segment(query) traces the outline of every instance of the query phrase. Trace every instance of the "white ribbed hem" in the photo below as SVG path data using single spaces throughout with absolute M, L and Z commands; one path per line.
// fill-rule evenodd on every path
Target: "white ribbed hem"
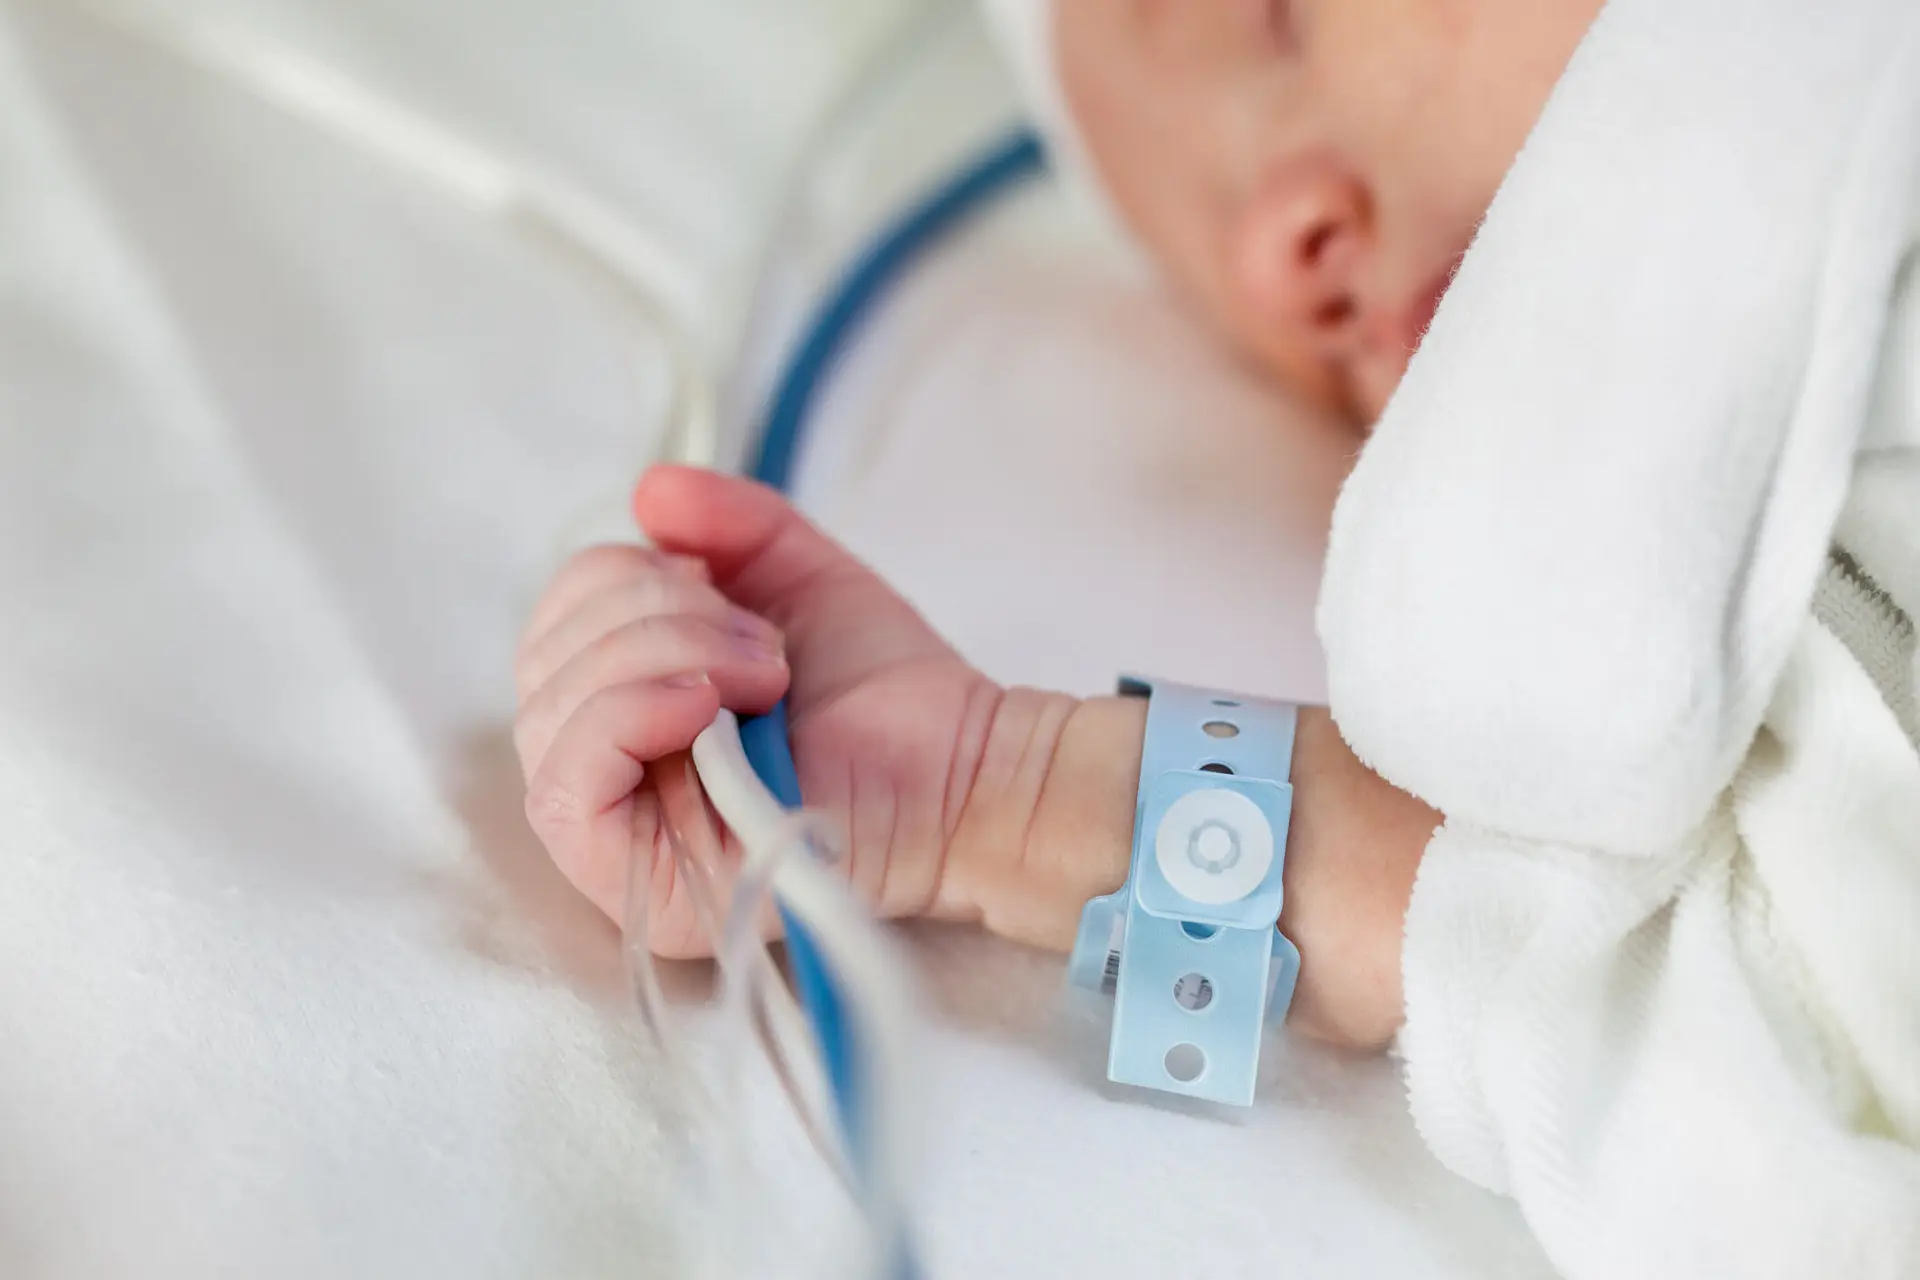
M 1474 1060 L 1486 1000 L 1524 941 L 1507 930 L 1490 931 L 1487 923 L 1507 918 L 1487 913 L 1483 890 L 1501 857 L 1488 852 L 1484 839 L 1465 839 L 1451 824 L 1436 831 L 1421 861 L 1406 919 L 1401 959 L 1406 1016 L 1395 1047 L 1403 1060 L 1411 1113 L 1420 1135 L 1441 1162 L 1461 1176 L 1501 1195 L 1509 1192 L 1505 1155 L 1480 1088 Z

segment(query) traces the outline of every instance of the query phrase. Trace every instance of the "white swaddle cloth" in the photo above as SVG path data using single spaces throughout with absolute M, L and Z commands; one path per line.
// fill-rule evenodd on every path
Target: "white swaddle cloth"
M 1920 1263 L 1920 765 L 1899 680 L 1920 595 L 1920 299 L 1912 268 L 1920 217 L 1920 11 L 1907 0 L 1854 0 L 1814 8 L 1778 0 L 1614 0 L 1589 33 L 1510 175 L 1404 383 L 1346 484 L 1336 515 L 1319 617 L 1335 718 L 1367 763 L 1449 815 L 1424 858 L 1407 925 L 1405 1055 L 1412 1108 L 1428 1144 L 1458 1173 L 1515 1197 L 1556 1265 L 1570 1276 L 1916 1276 Z M 1004 0 L 1003 25 L 1028 67 L 1046 67 L 1046 3 Z M 1834 624 L 1849 597 L 1888 606 L 1880 631 Z M 1866 594 L 1835 591 L 1829 562 L 1864 570 Z M 1071 137 L 1051 89 L 1037 100 L 1052 131 Z
M 1614 0 L 1589 33 L 1502 190 L 1427 340 L 1344 490 L 1335 519 L 1320 617 L 1337 720 L 1362 758 L 1449 815 L 1425 858 L 1407 922 L 1405 1052 L 1413 1111 L 1429 1144 L 1457 1172 L 1515 1196 L 1555 1263 L 1570 1276 L 1913 1276 L 1920 1261 L 1920 764 L 1887 680 L 1875 681 L 1812 602 L 1837 538 L 1886 601 L 1920 600 L 1920 421 L 1886 369 L 1912 366 L 1894 319 L 1918 305 L 1909 277 L 1920 192 L 1920 11 L 1904 0 L 1860 0 L 1812 8 L 1777 0 Z
M 1643 851 L 1669 844 L 1695 825 L 1746 752 L 1796 635 L 1850 483 L 1896 270 L 1912 236 L 1919 78 L 1899 62 L 1919 11 L 1898 0 L 1808 11 L 1798 5 L 1620 0 L 1603 11 L 1515 165 L 1420 352 L 1353 475 L 1336 522 L 1322 623 L 1342 728 L 1400 783 L 1446 804 L 1448 814 L 1526 835 Z M 1420 649 L 1376 629 L 1387 600 Z

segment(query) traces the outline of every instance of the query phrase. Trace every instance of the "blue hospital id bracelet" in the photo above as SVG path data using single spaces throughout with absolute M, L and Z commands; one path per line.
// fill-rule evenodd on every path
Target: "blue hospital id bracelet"
M 1167 683 L 1122 679 L 1119 693 L 1149 698 L 1129 876 L 1118 893 L 1093 899 L 1084 907 L 1069 970 L 1074 984 L 1115 995 L 1107 1077 L 1115 1082 L 1241 1106 L 1252 1103 L 1265 1025 L 1285 1019 L 1300 965 L 1297 949 L 1277 928 L 1293 790 L 1288 782 L 1299 708 L 1289 704 Z

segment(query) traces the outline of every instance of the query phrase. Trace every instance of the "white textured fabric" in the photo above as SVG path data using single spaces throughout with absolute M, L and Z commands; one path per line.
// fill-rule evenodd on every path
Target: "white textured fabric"
M 1920 760 L 1880 688 L 1809 607 L 1835 538 L 1909 612 L 1920 597 L 1920 411 L 1916 411 L 1913 262 L 1920 211 L 1920 10 L 1905 0 L 1807 6 L 1783 0 L 1613 0 L 1587 37 L 1507 181 L 1421 350 L 1337 503 L 1320 614 L 1332 705 L 1344 733 L 1368 763 L 1449 815 L 1424 858 L 1406 928 L 1404 1057 L 1421 1132 L 1451 1168 L 1515 1197 L 1552 1259 L 1569 1277 L 1920 1275 Z

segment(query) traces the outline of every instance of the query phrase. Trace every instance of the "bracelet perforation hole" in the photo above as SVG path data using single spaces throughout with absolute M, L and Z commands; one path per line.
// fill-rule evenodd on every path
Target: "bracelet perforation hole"
M 1177 1005 L 1188 1012 L 1198 1013 L 1209 1007 L 1213 1000 L 1214 989 L 1210 979 L 1203 974 L 1196 972 L 1189 972 L 1178 979 L 1173 986 L 1173 996 Z
M 1178 1083 L 1189 1083 L 1198 1080 L 1205 1071 L 1207 1063 L 1205 1054 L 1196 1044 L 1182 1043 L 1174 1046 L 1167 1051 L 1163 1061 L 1164 1068 L 1169 1076 Z

